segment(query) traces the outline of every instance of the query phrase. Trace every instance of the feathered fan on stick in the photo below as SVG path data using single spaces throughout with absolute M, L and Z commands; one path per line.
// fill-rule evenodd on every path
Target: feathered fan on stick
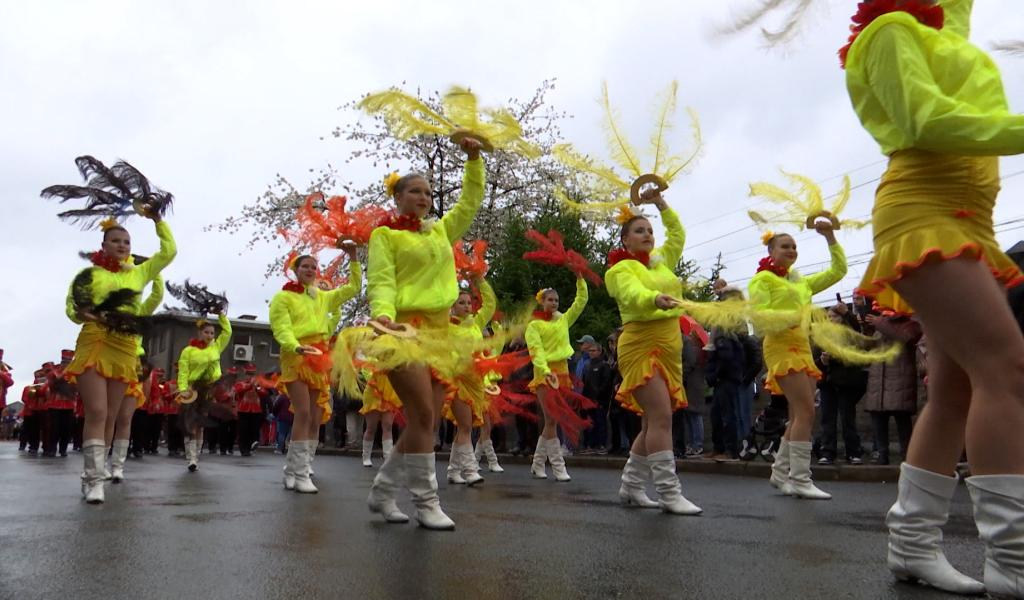
M 92 267 L 83 270 L 74 278 L 71 289 L 72 301 L 78 315 L 93 315 L 99 324 L 115 332 L 132 335 L 141 334 L 147 318 L 123 311 L 135 302 L 138 292 L 127 288 L 118 289 L 110 293 L 101 303 L 94 305 L 92 291 Z
M 279 232 L 292 247 L 301 249 L 316 257 L 322 250 L 337 249 L 349 244 L 364 246 L 368 244 L 371 232 L 389 217 L 390 211 L 382 207 L 370 204 L 351 211 L 346 210 L 347 197 L 340 195 L 325 197 L 323 193 L 317 192 L 307 196 L 303 205 L 297 211 L 295 217 L 295 226 L 290 229 L 280 229 Z M 335 283 L 344 279 L 340 271 L 346 255 L 341 253 L 322 269 L 322 277 Z
M 758 226 L 764 226 L 772 223 L 793 225 L 799 228 L 813 228 L 815 220 L 820 217 L 829 218 L 837 230 L 841 225 L 849 229 L 859 229 L 867 225 L 869 221 L 849 220 L 840 221 L 839 217 L 850 199 L 851 187 L 849 176 L 844 176 L 842 189 L 836 196 L 831 206 L 827 207 L 821 188 L 811 179 L 802 175 L 780 171 L 794 186 L 796 190 L 787 190 L 766 182 L 758 182 L 750 184 L 750 196 L 764 198 L 782 208 L 778 211 L 770 212 L 748 211 L 748 215 Z
M 227 309 L 228 301 L 225 295 L 213 293 L 203 284 L 193 284 L 187 278 L 183 284 L 177 285 L 169 281 L 165 285 L 168 292 L 175 298 L 182 302 L 188 311 L 202 315 L 211 315 L 220 314 Z
M 605 165 L 588 156 L 582 155 L 569 144 L 559 144 L 553 148 L 553 155 L 566 166 L 587 176 L 590 182 L 589 198 L 612 198 L 605 202 L 576 202 L 568 198 L 563 190 L 556 190 L 556 196 L 567 206 L 583 213 L 603 218 L 610 218 L 622 207 L 631 202 L 637 203 L 643 186 L 652 184 L 662 191 L 681 173 L 691 166 L 701 152 L 702 140 L 699 123 L 695 112 L 688 108 L 691 124 L 693 149 L 686 156 L 670 155 L 668 141 L 674 129 L 673 119 L 676 111 L 677 82 L 673 81 L 660 97 L 656 112 L 657 119 L 650 141 L 650 169 L 644 166 L 640 155 L 628 139 L 618 123 L 619 115 L 611 104 L 606 82 L 602 86 L 602 103 L 605 117 L 604 126 L 609 154 L 615 166 Z M 622 176 L 617 169 L 624 170 Z
M 471 137 L 481 142 L 484 151 L 503 150 L 531 158 L 537 158 L 541 153 L 539 148 L 523 139 L 522 128 L 513 114 L 506 109 L 480 109 L 475 95 L 467 88 L 453 86 L 442 98 L 441 114 L 421 100 L 397 89 L 392 89 L 368 95 L 357 106 L 369 114 L 381 116 L 392 135 L 399 139 L 408 139 L 417 135 L 438 135 L 449 136 L 457 143 L 464 137 Z
M 556 230 L 550 230 L 546 236 L 535 230 L 528 230 L 525 235 L 531 240 L 538 244 L 538 249 L 524 254 L 523 259 L 555 266 L 564 266 L 578 276 L 584 277 L 596 286 L 600 286 L 602 282 L 601 278 L 589 268 L 589 263 L 583 256 L 572 250 L 567 250 L 564 246 L 563 236 Z
M 89 229 L 105 218 L 121 219 L 136 214 L 147 216 L 156 214 L 163 217 L 173 200 L 173 195 L 152 185 L 146 177 L 130 164 L 122 160 L 117 161 L 112 167 L 108 167 L 96 158 L 86 155 L 75 159 L 76 166 L 86 181 L 86 185 L 54 185 L 41 190 L 42 198 L 58 198 L 61 203 L 76 199 L 86 199 L 85 207 L 57 213 L 59 218 L 75 224 L 81 224 L 84 229 Z
M 485 257 L 488 246 L 487 240 L 475 240 L 468 243 L 470 251 L 466 253 L 464 241 L 458 240 L 453 246 L 453 252 L 456 269 L 459 279 L 466 281 L 470 281 L 475 278 L 482 278 L 486 276 L 489 267 Z

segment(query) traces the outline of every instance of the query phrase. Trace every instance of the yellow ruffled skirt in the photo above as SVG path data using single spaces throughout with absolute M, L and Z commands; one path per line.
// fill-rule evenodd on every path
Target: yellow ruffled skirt
M 573 382 L 568 370 L 567 360 L 557 361 L 549 362 L 548 366 L 551 372 L 557 377 L 560 388 L 573 389 Z M 534 379 L 529 383 L 528 388 L 531 392 L 536 392 L 537 388 L 548 385 L 546 378 L 535 374 Z
M 914 149 L 894 152 L 878 187 L 872 217 L 875 251 L 859 287 L 860 292 L 874 298 L 883 307 L 901 314 L 913 314 L 913 309 L 893 289 L 891 284 L 924 264 L 964 257 L 984 261 L 996 279 L 1007 288 L 1024 282 L 1024 276 L 1012 259 L 1002 252 L 994 236 L 993 209 L 1000 186 L 999 180 L 998 157 L 974 157 L 940 154 Z
M 474 371 L 456 376 L 451 382 L 450 392 L 446 394 L 446 398 L 442 413 L 445 418 L 451 422 L 456 422 L 455 416 L 451 406 L 453 402 L 461 402 L 466 404 L 471 408 L 474 427 L 483 426 L 483 419 L 488 407 L 488 400 L 484 390 L 484 380 Z
M 763 343 L 763 354 L 767 372 L 765 387 L 773 394 L 783 394 L 782 390 L 777 381 L 778 378 L 795 373 L 804 373 L 818 380 L 822 378 L 822 374 L 815 364 L 811 352 L 808 336 L 802 328 L 797 327 L 778 333 L 766 334 Z
M 674 410 L 684 408 L 688 405 L 683 385 L 682 342 L 678 318 L 626 323 L 618 341 L 618 365 L 622 380 L 615 399 L 625 408 L 637 414 L 643 414 L 643 410 L 634 397 L 634 391 L 648 383 L 657 372 L 667 385 Z
M 130 385 L 139 381 L 137 370 L 138 361 L 136 336 L 114 333 L 93 322 L 87 322 L 83 326 L 77 339 L 74 358 L 65 370 L 66 377 L 72 382 L 76 382 L 76 377 L 92 367 L 103 378 L 116 380 Z
M 281 374 L 278 380 L 276 388 L 280 393 L 287 395 L 287 383 L 298 381 L 305 383 L 309 389 L 311 397 L 315 396 L 315 401 L 322 411 L 321 423 L 326 425 L 332 414 L 332 406 L 330 388 L 330 367 L 324 370 L 318 366 L 326 359 L 328 363 L 330 356 L 324 338 L 320 336 L 310 336 L 299 339 L 300 345 L 318 346 L 325 354 L 320 356 L 301 355 L 282 348 L 280 358 Z
M 394 390 L 386 373 L 373 373 L 368 380 L 362 398 L 363 405 L 359 412 L 364 415 L 374 411 L 383 412 L 397 412 L 401 410 L 402 402 Z

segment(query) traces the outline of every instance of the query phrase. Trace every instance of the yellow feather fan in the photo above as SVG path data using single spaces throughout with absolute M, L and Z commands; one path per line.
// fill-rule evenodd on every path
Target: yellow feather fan
M 523 139 L 522 129 L 517 119 L 507 109 L 480 109 L 475 95 L 466 88 L 454 86 L 442 98 L 442 112 L 438 113 L 421 100 L 397 89 L 393 89 L 369 95 L 358 103 L 358 107 L 370 114 L 380 115 L 393 136 L 400 139 L 408 139 L 417 135 L 469 136 L 480 139 L 486 151 L 498 149 L 522 155 L 528 158 L 535 158 L 542 153 L 539 148 Z
M 785 224 L 794 226 L 800 229 L 812 227 L 815 219 L 819 217 L 831 218 L 835 224 L 851 229 L 859 229 L 867 225 L 869 221 L 847 220 L 840 221 L 839 217 L 850 199 L 851 187 L 849 176 L 843 177 L 843 186 L 830 207 L 826 207 L 821 188 L 811 179 L 802 175 L 780 171 L 793 184 L 794 190 L 788 190 L 766 182 L 750 183 L 750 196 L 763 198 L 782 208 L 775 212 L 748 211 L 748 215 L 755 224 L 763 227 L 769 224 Z
M 799 327 L 808 333 L 812 343 L 847 364 L 858 365 L 890 361 L 900 354 L 903 347 L 899 344 L 882 344 L 876 339 L 862 335 L 845 326 L 829 321 L 826 310 L 812 305 L 797 311 L 771 310 L 757 308 L 746 301 L 737 299 L 715 302 L 678 301 L 677 306 L 707 328 L 746 332 L 749 322 L 761 336 Z
M 573 202 L 561 191 L 556 192 L 556 197 L 571 209 L 597 217 L 611 220 L 620 208 L 631 201 L 631 194 L 639 179 L 647 177 L 663 189 L 678 175 L 694 163 L 702 148 L 702 136 L 696 113 L 688 108 L 694 148 L 686 155 L 670 155 L 668 141 L 673 131 L 678 83 L 673 81 L 660 96 L 657 104 L 655 128 L 651 136 L 649 153 L 652 160 L 651 169 L 646 169 L 640 155 L 630 142 L 618 123 L 619 117 L 611 103 L 606 82 L 602 87 L 601 101 L 605 115 L 603 125 L 609 155 L 615 166 L 601 164 L 591 157 L 581 154 L 567 143 L 553 147 L 553 155 L 567 167 L 584 175 L 589 185 L 588 195 L 597 198 L 611 198 L 611 201 L 587 202 Z M 626 172 L 622 176 L 616 168 Z

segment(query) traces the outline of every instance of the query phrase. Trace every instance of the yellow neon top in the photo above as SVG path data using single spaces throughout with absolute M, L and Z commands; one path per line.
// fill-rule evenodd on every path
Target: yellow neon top
M 152 315 L 158 307 L 164 296 L 164 283 L 162 277 L 158 274 L 152 281 L 149 296 L 142 302 L 139 314 L 145 316 Z M 144 338 L 140 335 L 136 337 L 136 354 L 141 357 L 146 354 L 142 343 Z
M 185 347 L 180 354 L 178 361 L 178 368 L 177 389 L 183 391 L 191 388 L 195 382 L 212 383 L 221 378 L 220 356 L 230 341 L 232 332 L 231 324 L 227 316 L 222 314 L 217 318 L 221 328 L 221 332 L 213 342 L 204 348 L 200 348 L 190 345 Z
M 945 17 L 943 29 L 937 30 L 920 23 L 910 14 L 899 11 L 880 16 L 863 30 L 850 48 L 846 66 L 847 89 L 855 110 L 862 123 L 887 155 L 901 149 L 914 148 L 940 153 L 963 155 L 1007 155 L 1024 153 L 1024 116 L 1009 111 L 999 71 L 989 56 L 968 41 L 973 0 L 942 0 Z
M 654 303 L 657 296 L 663 293 L 678 299 L 682 294 L 682 283 L 673 271 L 681 256 L 685 241 L 685 232 L 676 213 L 670 207 L 660 213 L 666 230 L 666 242 L 651 253 L 648 268 L 636 260 L 622 260 L 607 270 L 605 280 L 609 295 L 616 300 L 623 324 L 635 321 L 649 321 L 679 317 L 682 311 L 677 308 L 666 310 L 658 309 Z
M 339 311 L 342 303 L 354 297 L 360 292 L 362 284 L 362 275 L 361 264 L 356 261 L 350 261 L 348 283 L 329 291 L 319 290 L 315 284 L 307 286 L 304 294 L 285 290 L 277 292 L 271 302 L 269 312 L 271 328 L 274 337 L 284 351 L 293 352 L 300 344 L 299 340 L 312 336 L 321 336 L 325 339 L 331 335 L 336 322 L 332 319 L 331 314 Z
M 462 191 L 459 201 L 438 221 L 424 221 L 425 230 L 416 232 L 377 227 L 370 236 L 367 276 L 367 290 L 372 318 L 386 316 L 394 320 L 398 311 L 413 311 L 432 312 L 448 310 L 457 298 L 459 290 L 451 244 L 465 233 L 477 212 L 483 199 L 485 176 L 483 159 L 466 160 Z
M 120 271 L 115 273 L 98 266 L 92 267 L 92 298 L 95 305 L 99 304 L 114 291 L 126 288 L 139 292 L 165 268 L 170 264 L 176 255 L 176 246 L 170 229 L 166 221 L 159 221 L 155 227 L 160 243 L 159 250 L 141 265 L 123 264 Z M 73 298 L 73 291 L 70 287 L 66 300 L 66 313 L 70 320 L 79 324 L 83 322 L 77 317 Z M 146 314 L 142 312 L 142 303 L 137 296 L 125 311 L 135 315 Z
M 449 328 L 449 341 L 453 350 L 464 356 L 467 351 L 474 352 L 483 350 L 483 331 L 491 320 L 496 309 L 496 298 L 492 288 L 486 281 L 481 281 L 480 288 L 482 304 L 480 310 L 470 318 L 465 318 L 458 324 L 453 322 Z
M 847 274 L 847 264 L 844 251 L 838 243 L 829 244 L 831 263 L 827 270 L 812 275 L 804 276 L 792 268 L 785 279 L 767 270 L 758 272 L 750 281 L 748 288 L 751 303 L 761 312 L 770 311 L 796 312 L 811 304 L 812 296 L 839 282 Z
M 570 308 L 563 314 L 556 313 L 549 321 L 534 319 L 526 327 L 525 338 L 534 368 L 534 379 L 550 374 L 549 363 L 568 359 L 573 353 L 569 336 L 569 329 L 583 312 L 589 298 L 588 286 L 584 278 L 576 278 L 576 295 Z

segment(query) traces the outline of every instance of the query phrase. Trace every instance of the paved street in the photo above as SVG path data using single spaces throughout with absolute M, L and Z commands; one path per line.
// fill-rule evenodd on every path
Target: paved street
M 77 477 L 83 465 L 79 453 L 64 459 L 29 458 L 5 441 L 0 448 L 0 599 L 166 598 L 170 599 L 441 598 L 701 598 L 953 598 L 927 589 L 895 583 L 884 567 L 884 513 L 895 497 L 895 484 L 839 482 L 821 484 L 837 497 L 831 502 L 800 501 L 779 496 L 762 479 L 684 473 L 684 493 L 706 510 L 701 517 L 670 517 L 657 511 L 623 510 L 617 503 L 618 472 L 606 469 L 573 468 L 571 484 L 531 480 L 526 465 L 512 465 L 473 489 L 443 483 L 443 463 L 438 463 L 443 506 L 458 525 L 455 532 L 429 532 L 410 525 L 389 525 L 367 512 L 365 500 L 374 470 L 363 468 L 355 457 L 323 456 L 314 462 L 321 494 L 309 496 L 283 492 L 280 482 L 282 457 L 264 453 L 248 458 L 203 455 L 199 473 L 187 474 L 183 461 L 160 456 L 128 461 L 126 483 L 107 486 L 107 503 L 92 507 L 81 502 Z M 967 492 L 959 489 L 944 546 L 953 564 L 980 578 L 984 551 L 973 526 Z

